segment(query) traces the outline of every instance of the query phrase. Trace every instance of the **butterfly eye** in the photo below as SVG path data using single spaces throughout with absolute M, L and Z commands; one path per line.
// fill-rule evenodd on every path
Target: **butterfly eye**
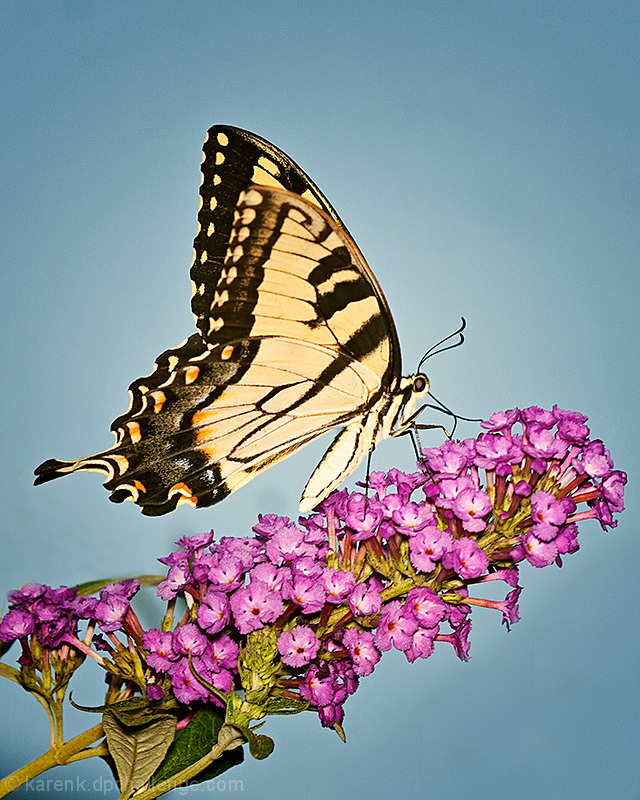
M 414 376 L 413 383 L 413 391 L 420 394 L 426 392 L 429 388 L 429 384 L 428 380 L 426 376 L 422 374 L 418 374 Z

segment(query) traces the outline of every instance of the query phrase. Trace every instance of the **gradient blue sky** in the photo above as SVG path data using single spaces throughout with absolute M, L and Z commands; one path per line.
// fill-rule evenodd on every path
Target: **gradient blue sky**
M 640 650 L 638 632 L 638 345 L 640 233 L 640 4 L 619 1 L 549 2 L 242 2 L 222 0 L 123 2 L 5 0 L 0 6 L 2 212 L 3 506 L 1 593 L 30 580 L 54 584 L 150 571 L 179 535 L 214 528 L 219 535 L 247 535 L 259 511 L 295 516 L 299 494 L 327 442 L 316 443 L 211 510 L 182 509 L 163 518 L 144 519 L 133 504 L 112 505 L 97 475 L 80 475 L 33 489 L 32 469 L 47 457 L 75 458 L 111 445 L 110 422 L 128 407 L 127 384 L 150 371 L 156 355 L 193 332 L 188 271 L 196 222 L 201 144 L 208 126 L 223 122 L 254 130 L 287 151 L 315 179 L 341 214 L 380 280 L 395 316 L 408 372 L 426 349 L 467 317 L 467 344 L 430 362 L 429 374 L 435 394 L 461 414 L 480 417 L 517 405 L 562 406 L 587 413 L 594 436 L 604 439 L 619 467 L 630 472 L 626 510 L 617 529 L 604 535 L 595 522 L 584 525 L 581 550 L 560 569 L 522 569 L 521 622 L 508 634 L 495 613 L 476 611 L 470 663 L 462 664 L 444 646 L 427 662 L 409 665 L 398 653 L 386 656 L 346 706 L 347 746 L 310 714 L 267 722 L 277 750 L 265 763 L 248 760 L 230 776 L 243 781 L 245 799 L 386 796 L 586 800 L 604 797 L 635 800 L 640 796 Z M 48 746 L 44 714 L 35 701 L 6 681 L 0 687 L 3 774 L 36 756 Z M 374 468 L 412 467 L 409 443 L 395 440 L 377 449 Z M 93 760 L 50 775 L 99 781 L 108 771 Z M 76 689 L 76 702 L 99 704 L 102 679 L 98 670 Z M 96 720 L 71 712 L 69 735 Z

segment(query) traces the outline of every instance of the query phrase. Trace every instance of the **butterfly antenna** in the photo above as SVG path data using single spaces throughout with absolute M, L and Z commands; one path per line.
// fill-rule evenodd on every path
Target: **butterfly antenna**
M 430 357 L 462 345 L 464 341 L 463 331 L 466 327 L 466 321 L 464 317 L 461 317 L 461 325 L 458 329 L 435 344 L 424 354 L 419 363 L 418 368 L 418 372 L 419 372 L 424 362 Z M 459 337 L 459 340 L 444 347 L 441 346 L 455 337 Z

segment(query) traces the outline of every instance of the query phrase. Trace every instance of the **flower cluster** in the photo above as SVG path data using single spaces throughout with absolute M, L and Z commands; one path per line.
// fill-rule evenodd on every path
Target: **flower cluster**
M 10 595 L 11 609 L 0 624 L 0 639 L 6 641 L 36 636 L 43 647 L 58 647 L 62 642 L 90 654 L 91 626 L 97 622 L 107 637 L 93 637 L 94 647 L 109 651 L 104 666 L 134 682 L 149 701 L 164 701 L 170 694 L 179 705 L 191 708 L 195 702 L 228 706 L 234 694 L 242 697 L 245 717 L 258 719 L 285 706 L 316 709 L 322 725 L 340 727 L 345 699 L 357 689 L 360 678 L 371 673 L 383 652 L 395 647 L 410 661 L 431 656 L 438 642 L 451 643 L 460 659 L 468 659 L 471 607 L 480 606 L 497 609 L 508 626 L 518 620 L 518 562 L 526 560 L 536 567 L 562 563 L 561 557 L 577 550 L 578 521 L 596 518 L 604 529 L 617 525 L 612 514 L 622 511 L 626 474 L 615 470 L 609 454 L 600 440 L 590 440 L 585 416 L 554 407 L 552 412 L 533 407 L 494 414 L 476 439 L 453 441 L 425 450 L 417 472 L 410 475 L 395 469 L 370 474 L 366 492 L 335 491 L 308 516 L 295 522 L 275 515 L 260 516 L 252 537 L 213 539 L 213 532 L 179 539 L 179 549 L 161 560 L 169 569 L 157 592 L 170 608 L 161 627 L 143 631 L 129 604 L 138 582 L 130 580 L 103 588 L 99 599 L 78 597 L 73 590 L 30 586 Z M 470 594 L 471 587 L 497 580 L 507 584 L 506 599 L 499 602 Z M 77 633 L 77 619 L 89 619 L 89 634 L 80 643 Z M 186 610 L 176 624 L 172 617 L 178 596 L 185 598 Z M 133 651 L 139 661 L 124 671 L 123 664 Z M 128 636 L 126 647 L 114 635 L 120 630 Z
M 76 587 L 61 586 L 55 589 L 41 584 L 31 583 L 8 593 L 10 609 L 0 622 L 0 641 L 9 642 L 19 639 L 24 640 L 32 633 L 41 646 L 54 650 L 65 644 L 75 646 L 80 645 L 77 634 L 79 620 L 91 620 L 90 631 L 97 622 L 105 633 L 127 628 L 124 623 L 130 608 L 130 599 L 139 589 L 139 581 L 135 579 L 126 579 L 120 582 L 108 584 L 102 588 L 98 598 L 79 595 Z M 24 653 L 28 664 L 28 651 Z

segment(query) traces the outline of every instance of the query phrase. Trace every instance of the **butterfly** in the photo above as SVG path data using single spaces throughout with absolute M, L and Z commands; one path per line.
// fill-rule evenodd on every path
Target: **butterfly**
M 221 125 L 210 128 L 203 149 L 201 199 L 191 272 L 193 287 L 191 304 L 198 332 L 158 357 L 152 374 L 130 384 L 131 408 L 112 423 L 116 444 L 103 452 L 74 461 L 47 460 L 35 470 L 37 485 L 81 469 L 105 473 L 111 501 L 134 500 L 145 515 L 162 515 L 182 504 L 203 507 L 215 504 L 265 470 L 329 430 L 341 428 L 305 486 L 300 505 L 302 513 L 313 509 L 349 476 L 383 438 L 400 435 L 415 426 L 417 400 L 430 390 L 423 373 L 402 377 L 399 341 L 389 307 L 374 275 L 335 210 L 317 186 L 291 158 L 263 138 L 235 127 Z

